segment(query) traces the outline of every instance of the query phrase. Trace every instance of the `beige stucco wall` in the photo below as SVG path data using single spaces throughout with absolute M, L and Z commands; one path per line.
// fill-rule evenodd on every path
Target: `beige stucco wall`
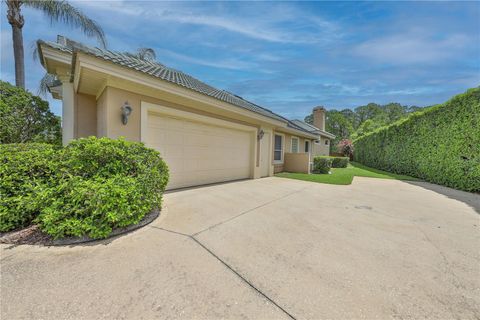
M 285 161 L 285 154 L 287 153 L 291 153 L 291 145 L 292 137 L 297 137 L 299 140 L 299 150 L 298 148 L 299 153 L 304 153 L 305 149 L 305 142 L 306 140 L 310 141 L 310 150 L 312 150 L 313 142 L 312 140 L 295 136 L 289 133 L 283 132 L 280 130 L 275 131 L 275 133 L 285 136 L 284 137 L 284 155 L 283 159 L 284 159 L 283 163 L 277 163 L 273 161 L 274 169 L 274 173 L 283 172 L 281 171 L 286 171 L 286 169 L 284 165 Z M 272 151 L 273 153 L 274 146 L 274 142 L 272 145 Z M 272 158 L 273 159 L 273 155 Z
M 260 123 L 247 122 L 198 109 L 191 108 L 181 104 L 113 87 L 107 86 L 99 96 L 95 106 L 91 103 L 92 96 L 88 96 L 82 97 L 84 105 L 88 105 L 88 111 L 85 116 L 81 115 L 86 119 L 90 119 L 96 118 L 96 127 L 91 125 L 86 132 L 94 132 L 93 127 L 95 127 L 95 134 L 100 137 L 104 136 L 112 138 L 124 137 L 128 140 L 135 141 L 141 141 L 141 103 L 146 102 L 202 115 L 246 125 L 254 127 L 258 129 L 263 128 L 269 130 L 274 129 L 265 127 Z M 133 109 L 126 126 L 122 123 L 121 112 L 121 108 L 126 101 Z M 284 137 L 284 153 L 291 153 L 291 142 L 292 134 L 279 131 Z M 299 141 L 299 152 L 303 154 L 305 146 L 305 138 L 298 137 Z M 274 163 L 274 173 L 283 171 L 283 164 L 278 164 Z M 256 168 L 258 168 L 260 155 L 259 145 L 257 146 Z M 273 159 L 273 142 L 270 149 L 272 153 L 270 159 Z M 313 150 L 313 141 L 309 139 L 310 143 L 310 149 Z M 80 113 L 82 109 L 78 109 Z
M 313 143 L 312 154 L 312 156 L 328 156 L 329 154 L 330 149 L 330 145 L 326 145 L 325 142 L 328 139 L 330 144 L 331 140 L 327 138 L 323 137 L 322 136 L 319 142 L 320 143 Z
M 308 173 L 310 172 L 309 167 L 310 169 L 310 158 L 308 153 L 285 153 L 284 156 L 284 160 L 283 171 L 289 172 L 302 173 Z
M 260 124 L 249 123 L 232 118 L 226 117 L 196 109 L 189 108 L 183 105 L 160 99 L 112 87 L 106 87 L 96 106 L 100 105 L 100 100 L 105 99 L 102 103 L 102 107 L 97 107 L 100 109 L 105 106 L 105 115 L 109 123 L 100 124 L 101 117 L 99 117 L 99 126 L 106 126 L 106 136 L 113 138 L 124 137 L 128 140 L 136 141 L 140 141 L 141 123 L 141 101 L 160 105 L 180 110 L 207 116 L 219 119 L 250 126 L 260 128 Z M 122 124 L 121 117 L 121 106 L 127 101 L 132 108 L 132 113 L 129 118 L 127 126 Z
M 92 136 L 97 136 L 97 103 L 94 96 L 78 93 L 80 94 L 75 94 L 75 101 L 74 134 L 74 139 L 78 138 Z
M 107 90 L 104 90 L 100 96 L 97 101 L 97 136 L 100 137 L 106 137 L 107 135 L 107 112 L 106 114 L 107 108 Z

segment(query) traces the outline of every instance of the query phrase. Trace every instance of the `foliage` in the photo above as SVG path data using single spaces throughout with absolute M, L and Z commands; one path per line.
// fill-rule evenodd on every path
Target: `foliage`
M 44 0 L 40 1 L 36 0 L 22 0 L 22 3 L 26 6 L 43 12 L 48 18 L 49 16 L 51 22 L 60 22 L 66 25 L 81 29 L 83 34 L 89 37 L 95 37 L 102 47 L 106 48 L 106 37 L 101 27 L 93 20 L 89 18 L 79 9 L 71 5 L 68 1 L 60 0 Z
M 354 176 L 358 176 L 365 177 L 385 179 L 406 180 L 410 180 L 414 181 L 419 179 L 403 175 L 394 174 L 387 172 L 370 168 L 354 162 L 351 162 L 347 168 L 331 168 L 331 174 L 315 174 L 293 173 L 287 173 L 285 172 L 276 174 L 276 176 L 281 177 L 294 179 L 313 182 L 330 184 L 341 185 L 348 185 L 352 183 Z
M 93 238 L 103 238 L 108 236 L 114 228 L 123 227 L 137 223 L 150 211 L 161 206 L 162 195 L 168 181 L 168 168 L 157 151 L 147 148 L 141 143 L 91 137 L 72 141 L 67 147 L 56 151 L 52 157 L 45 157 L 45 165 L 50 171 L 41 170 L 38 172 L 46 172 L 41 183 L 36 183 L 30 188 L 32 196 L 22 202 L 14 203 L 19 211 L 28 203 L 34 209 L 26 222 L 31 221 L 34 216 L 41 229 L 55 238 L 86 235 Z M 17 180 L 5 186 L 5 194 L 12 193 L 19 189 L 20 181 L 29 181 L 29 179 Z M 7 153 L 9 157 L 18 157 L 15 145 L 11 145 L 12 151 Z M 4 172 L 12 171 L 13 162 L 8 162 Z M 13 210 L 6 210 L 5 215 L 15 214 Z M 42 158 L 41 150 L 38 158 Z M 4 224 L 2 218 L 2 230 Z
M 56 170 L 55 153 L 55 147 L 48 144 L 43 144 L 32 143 L 28 144 L 6 144 L 0 145 L 0 233 L 28 225 L 39 213 L 42 208 L 42 203 L 38 201 L 37 194 L 38 188 L 42 186 L 48 186 L 52 184 L 52 176 Z
M 335 168 L 347 168 L 347 167 L 349 163 L 349 157 L 331 157 L 332 159 L 332 167 Z
M 480 192 L 480 86 L 455 97 L 443 104 L 428 109 L 422 112 L 416 112 L 406 119 L 401 120 L 391 125 L 381 128 L 354 141 L 355 145 L 355 159 L 365 165 L 393 172 L 406 174 L 439 184 L 468 191 Z
M 0 81 L 0 143 L 14 143 L 37 142 L 43 142 L 57 144 L 61 144 L 61 133 L 60 118 L 54 115 L 49 109 L 48 103 L 40 98 L 21 88 L 13 86 L 7 82 Z
M 337 147 L 338 151 L 346 157 L 352 157 L 354 153 L 354 147 L 352 141 L 348 139 L 343 139 L 338 143 Z
M 332 166 L 332 162 L 333 162 L 332 158 L 327 156 L 316 156 L 318 157 L 314 157 L 313 165 L 313 169 L 312 172 L 314 173 L 327 174 L 329 173 Z
M 403 106 L 398 103 L 390 103 L 385 105 L 381 105 L 374 103 L 370 103 L 366 105 L 357 107 L 353 110 L 349 109 L 337 110 L 327 110 L 326 115 L 326 130 L 336 136 L 330 145 L 331 152 L 340 152 L 337 148 L 339 142 L 343 139 L 354 139 L 364 135 L 386 125 L 406 117 L 411 113 L 423 109 L 415 106 Z M 313 124 L 313 117 L 311 114 L 305 117 L 305 122 Z

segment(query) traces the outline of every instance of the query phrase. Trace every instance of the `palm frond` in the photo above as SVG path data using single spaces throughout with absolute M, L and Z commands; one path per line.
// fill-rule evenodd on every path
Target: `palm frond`
M 155 51 L 151 48 L 138 48 L 136 54 L 139 59 L 147 61 L 155 61 L 156 59 L 156 55 Z
M 105 35 L 101 27 L 93 20 L 89 18 L 80 10 L 63 0 L 23 0 L 24 5 L 36 9 L 43 11 L 50 18 L 52 22 L 61 22 L 73 27 L 82 29 L 83 33 L 89 37 L 96 37 L 101 46 L 104 48 L 106 47 L 106 40 Z
M 123 54 L 127 55 L 127 56 L 135 58 L 146 61 L 153 62 L 156 60 L 156 55 L 155 51 L 151 48 L 138 48 L 134 53 L 130 52 L 124 52 Z
M 49 92 L 49 86 L 50 86 L 57 80 L 58 80 L 56 76 L 52 74 L 47 73 L 46 72 L 40 81 L 39 86 L 37 93 L 40 96 L 46 97 L 48 92 Z

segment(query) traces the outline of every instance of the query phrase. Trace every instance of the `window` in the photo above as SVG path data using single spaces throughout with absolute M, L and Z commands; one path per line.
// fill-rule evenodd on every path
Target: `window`
M 275 135 L 274 138 L 274 161 L 280 162 L 282 161 L 283 147 L 283 136 L 279 135 Z
M 309 145 L 310 147 L 309 141 L 305 141 L 305 153 L 308 153 L 309 151 Z
M 291 152 L 294 153 L 298 153 L 299 151 L 299 142 L 298 138 L 296 138 L 292 137 L 291 144 Z
M 325 141 L 325 145 L 329 145 L 329 140 L 327 138 Z

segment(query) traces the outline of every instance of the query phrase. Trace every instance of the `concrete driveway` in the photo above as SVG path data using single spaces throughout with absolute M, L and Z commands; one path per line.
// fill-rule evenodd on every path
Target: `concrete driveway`
M 171 319 L 175 318 L 192 319 L 246 318 L 259 319 L 320 319 L 451 318 L 480 319 L 480 196 L 427 184 L 365 178 L 356 178 L 351 186 L 328 185 L 278 178 L 264 178 L 167 193 L 162 216 L 147 227 L 118 238 L 88 245 L 71 247 L 1 246 L 1 319 Z

